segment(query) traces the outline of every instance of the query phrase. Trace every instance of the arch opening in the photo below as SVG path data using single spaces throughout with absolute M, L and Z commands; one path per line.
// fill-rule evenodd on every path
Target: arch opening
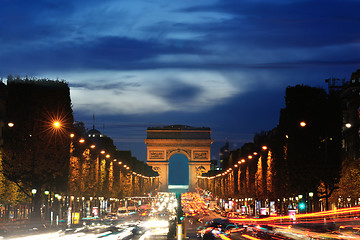
M 179 153 L 172 155 L 169 159 L 169 175 L 168 177 L 169 181 L 169 185 L 178 186 L 184 186 L 188 187 L 189 185 L 189 163 L 188 165 L 189 160 L 185 155 L 181 153 Z

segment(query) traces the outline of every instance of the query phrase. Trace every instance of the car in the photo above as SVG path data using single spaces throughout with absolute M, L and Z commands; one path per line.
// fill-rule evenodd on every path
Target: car
M 116 220 L 117 220 L 117 213 L 108 213 L 105 217 L 105 219 Z
M 219 227 L 222 228 L 226 228 L 230 223 L 229 219 L 225 218 L 215 218 L 209 222 L 206 226 L 207 227 L 211 227 L 215 228 Z
M 146 228 L 137 226 L 132 229 L 132 234 L 135 235 L 142 235 L 146 232 Z
M 238 212 L 228 212 L 227 215 L 227 217 L 232 218 L 236 218 L 240 215 L 239 214 Z

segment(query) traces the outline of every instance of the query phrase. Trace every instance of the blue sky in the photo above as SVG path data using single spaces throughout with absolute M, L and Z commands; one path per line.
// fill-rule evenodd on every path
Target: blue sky
M 333 77 L 349 79 L 351 74 L 359 68 L 360 57 L 360 0 L 318 0 L 310 1 L 288 0 L 269 1 L 261 0 L 204 0 L 192 1 L 146 0 L 107 0 L 103 1 L 87 0 L 40 0 L 36 1 L 20 0 L 0 0 L 0 76 L 5 78 L 10 74 L 14 75 L 64 79 L 70 84 L 75 120 L 85 122 L 88 128 L 92 128 L 92 115 L 95 114 L 97 128 L 113 139 L 120 150 L 131 150 L 135 156 L 142 160 L 146 159 L 146 146 L 144 142 L 147 127 L 175 124 L 210 127 L 214 141 L 212 157 L 218 159 L 217 150 L 228 138 L 232 150 L 251 140 L 255 133 L 277 127 L 280 109 L 284 106 L 285 87 L 300 84 L 306 84 L 317 87 L 326 87 L 325 78 Z

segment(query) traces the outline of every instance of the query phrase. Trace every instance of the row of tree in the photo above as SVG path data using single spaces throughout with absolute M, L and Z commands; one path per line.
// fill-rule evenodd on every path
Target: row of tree
M 17 77 L 9 76 L 5 85 L 2 81 L 0 87 L 0 121 L 2 125 L 0 170 L 0 211 L 8 208 L 17 204 L 32 204 L 34 218 L 39 219 L 41 205 L 44 200 L 44 192 L 56 193 L 63 196 L 68 195 L 87 197 L 101 196 L 105 198 L 129 196 L 152 191 L 155 187 L 154 183 L 140 176 L 155 177 L 156 173 L 144 163 L 131 156 L 130 152 L 118 151 L 110 138 L 105 136 L 96 142 L 89 139 L 83 123 L 74 123 L 69 86 L 65 81 Z M 122 168 L 112 160 L 116 158 L 121 159 L 131 170 Z M 99 149 L 103 149 L 114 158 L 110 159 L 104 157 L 99 153 Z M 78 138 L 86 138 L 85 144 L 79 144 Z M 92 150 L 89 144 L 97 144 L 96 150 Z M 69 137 L 72 133 L 76 137 Z M 133 171 L 140 175 L 132 174 Z
M 338 199 L 345 196 L 360 197 L 357 180 L 360 172 L 359 160 L 353 161 L 342 168 L 343 159 L 345 155 L 342 148 L 342 131 L 343 127 L 341 94 L 337 91 L 326 93 L 325 89 L 299 85 L 286 88 L 285 108 L 281 109 L 279 122 L 278 126 L 270 131 L 256 134 L 252 143 L 244 144 L 241 148 L 231 152 L 229 158 L 224 161 L 224 170 L 233 169 L 220 175 L 216 172 L 209 172 L 199 181 L 202 187 L 224 198 L 232 197 L 239 198 L 250 198 L 262 201 L 271 200 L 280 201 L 300 195 L 305 196 L 313 192 L 313 202 L 318 203 L 320 199 L 324 199 L 324 208 L 328 209 L 330 200 L 337 203 Z M 240 163 L 243 158 L 246 163 Z M 265 145 L 266 149 L 261 149 Z M 348 166 L 352 166 L 350 171 Z M 354 187 L 358 190 L 353 191 Z
M 87 132 L 82 122 L 75 124 L 74 134 L 71 145 L 70 151 L 69 194 L 73 196 L 90 198 L 94 196 L 108 198 L 121 198 L 135 196 L 141 196 L 145 193 L 150 193 L 156 189 L 158 182 L 156 178 L 159 175 L 151 169 L 148 165 L 132 156 L 130 151 L 119 151 L 114 145 L 112 139 L 102 134 L 94 128 Z

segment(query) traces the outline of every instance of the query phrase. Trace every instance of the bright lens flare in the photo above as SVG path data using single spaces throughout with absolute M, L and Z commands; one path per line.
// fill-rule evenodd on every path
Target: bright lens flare
M 53 124 L 54 127 L 56 128 L 60 128 L 61 127 L 61 123 L 59 121 L 55 121 Z

